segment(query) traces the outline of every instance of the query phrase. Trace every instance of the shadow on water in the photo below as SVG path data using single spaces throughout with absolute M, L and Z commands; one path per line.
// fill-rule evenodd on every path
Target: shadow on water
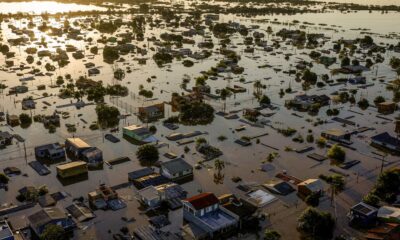
M 66 186 L 74 184 L 88 180 L 88 173 L 83 173 L 85 174 L 80 174 L 80 175 L 69 178 L 65 178 L 65 179 L 58 176 L 57 177 L 57 178 L 63 186 Z

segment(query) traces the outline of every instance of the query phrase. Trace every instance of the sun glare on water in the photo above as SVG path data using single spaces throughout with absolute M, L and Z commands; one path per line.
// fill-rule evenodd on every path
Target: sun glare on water
M 33 1 L 29 2 L 18 2 L 14 3 L 10 2 L 4 3 L 6 2 L 0 2 L 0 13 L 18 13 L 16 12 L 35 14 L 50 13 L 50 14 L 54 13 L 58 13 L 74 11 L 82 11 L 99 10 L 103 10 L 103 8 L 89 5 L 71 4 L 59 3 L 51 1 Z

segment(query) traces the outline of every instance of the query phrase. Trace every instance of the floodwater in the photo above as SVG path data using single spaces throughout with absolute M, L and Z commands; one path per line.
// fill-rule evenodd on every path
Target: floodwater
M 28 2 L 0 2 L 0 13 L 6 14 L 7 13 L 19 13 L 17 12 L 35 14 L 49 13 L 51 14 L 56 13 L 60 13 L 80 11 L 94 11 L 92 10 L 103 11 L 107 9 L 105 8 L 92 5 L 86 5 L 71 3 L 60 3 L 52 1 L 30 1 Z
M 122 56 L 127 61 L 111 65 L 103 62 L 101 52 L 90 59 L 75 60 L 70 56 L 70 64 L 55 71 L 53 76 L 39 76 L 25 84 L 33 91 L 25 94 L 6 96 L 7 89 L 0 96 L 0 111 L 16 114 L 23 112 L 34 114 L 50 114 L 57 110 L 71 112 L 71 117 L 63 121 L 55 134 L 49 134 L 42 124 L 34 123 L 28 128 L 0 126 L 0 130 L 18 134 L 26 139 L 27 158 L 24 157 L 24 149 L 21 143 L 0 150 L 0 169 L 10 166 L 19 167 L 28 177 L 20 176 L 12 177 L 9 192 L 0 191 L 0 203 L 15 203 L 16 191 L 26 185 L 48 185 L 50 192 L 64 190 L 74 197 L 84 196 L 102 183 L 117 185 L 127 181 L 127 173 L 141 167 L 135 156 L 137 147 L 124 140 L 121 131 L 115 134 L 122 142 L 113 144 L 102 138 L 106 130 L 91 131 L 87 128 L 96 118 L 93 105 L 78 110 L 73 107 L 55 108 L 59 105 L 70 103 L 71 99 L 61 100 L 56 96 L 60 88 L 48 88 L 44 91 L 36 91 L 38 85 L 52 85 L 57 77 L 70 73 L 74 79 L 88 73 L 83 63 L 92 62 L 99 67 L 101 74 L 90 78 L 109 84 L 119 83 L 129 88 L 130 94 L 126 97 L 111 99 L 106 96 L 106 102 L 118 107 L 123 114 L 133 114 L 120 123 L 120 127 L 141 123 L 134 114 L 139 106 L 162 101 L 168 102 L 173 92 L 186 92 L 180 86 L 183 77 L 187 75 L 192 79 L 187 88 L 194 86 L 195 78 L 217 64 L 224 57 L 215 50 L 210 58 L 198 61 L 190 68 L 185 68 L 179 60 L 159 69 L 151 58 L 153 43 L 133 41 L 135 45 L 141 46 L 149 44 L 149 53 L 143 57 L 148 58 L 147 65 L 139 65 L 135 59 L 138 55 L 130 54 Z M 260 128 L 248 126 L 244 133 L 232 130 L 242 124 L 236 120 L 229 120 L 216 116 L 212 124 L 205 126 L 181 126 L 176 132 L 186 133 L 195 130 L 207 132 L 204 136 L 212 145 L 221 149 L 225 154 L 220 158 L 226 162 L 224 184 L 215 185 L 213 181 L 213 162 L 207 163 L 207 167 L 195 171 L 195 180 L 183 186 L 192 195 L 200 191 L 211 191 L 218 195 L 231 192 L 244 196 L 230 179 L 234 176 L 240 176 L 244 181 L 261 183 L 274 178 L 275 174 L 284 170 L 301 179 L 316 177 L 321 173 L 329 175 L 332 167 L 328 162 L 318 163 L 301 154 L 283 150 L 287 146 L 294 148 L 301 148 L 311 144 L 294 142 L 268 127 Z M 294 77 L 273 69 L 290 70 L 300 60 L 312 61 L 307 55 L 311 50 L 282 45 L 275 56 L 257 48 L 254 54 L 244 53 L 243 37 L 236 33 L 229 46 L 241 55 L 240 65 L 246 69 L 243 75 L 224 73 L 216 80 L 207 80 L 213 91 L 236 84 L 246 88 L 247 92 L 231 96 L 226 102 L 228 111 L 240 111 L 245 108 L 258 106 L 253 95 L 253 82 L 259 80 L 267 86 L 263 91 L 279 109 L 269 120 L 274 127 L 295 127 L 302 136 L 306 136 L 310 128 L 316 138 L 324 129 L 341 128 L 352 131 L 359 126 L 343 126 L 327 117 L 325 113 L 328 107 L 321 108 L 319 117 L 312 117 L 304 113 L 297 113 L 302 117 L 296 117 L 283 106 L 285 101 L 302 92 L 301 84 L 294 81 Z M 259 31 L 265 31 L 269 25 L 274 33 L 283 28 L 299 28 L 305 21 L 315 25 L 307 25 L 306 31 L 312 33 L 323 33 L 330 39 L 324 48 L 332 48 L 334 40 L 358 38 L 368 31 L 378 43 L 395 43 L 399 41 L 400 27 L 394 19 L 399 19 L 400 13 L 383 14 L 376 12 L 334 13 L 283 16 L 273 15 L 254 18 L 237 17 L 232 15 L 221 15 L 221 21 L 237 21 L 247 26 L 255 24 L 261 25 Z M 65 186 L 55 178 L 55 164 L 50 164 L 51 174 L 42 178 L 26 164 L 34 159 L 33 148 L 38 145 L 62 141 L 71 136 L 80 137 L 103 151 L 105 160 L 126 156 L 130 157 L 132 161 L 109 168 L 105 165 L 103 170 L 90 171 L 88 180 Z M 348 186 L 351 191 L 342 194 L 338 210 L 342 219 L 350 205 L 359 199 L 371 187 L 378 172 L 380 161 L 375 158 L 368 143 L 369 136 L 385 131 L 393 132 L 393 124 L 376 117 L 376 109 L 370 108 L 359 115 L 348 110 L 360 111 L 357 107 L 348 105 L 332 105 L 341 109 L 340 117 L 351 117 L 360 126 L 372 126 L 376 129 L 360 135 L 353 140 L 357 151 L 347 150 L 349 160 L 357 159 L 363 162 L 348 171 Z M 117 232 L 125 223 L 119 218 L 136 216 L 137 222 L 128 225 L 131 230 L 148 222 L 141 214 L 132 188 L 122 189 L 120 194 L 128 204 L 128 208 L 115 212 L 95 212 L 98 216 L 93 225 L 101 239 L 108 239 L 107 229 Z M 358 91 L 356 98 L 367 97 L 371 101 L 379 94 L 391 99 L 391 93 L 386 91 L 386 84 L 377 80 L 391 81 L 397 77 L 387 64 L 391 57 L 400 54 L 386 51 L 384 63 L 364 74 L 368 82 L 376 85 Z M 285 197 L 272 208 L 262 209 L 271 214 L 272 225 L 283 234 L 285 239 L 297 239 L 295 228 L 287 230 L 286 220 L 292 225 L 298 215 L 296 196 Z M 102 37 L 97 31 L 82 30 L 82 36 L 94 38 L 92 43 L 48 36 L 35 30 L 36 38 L 45 37 L 49 46 L 37 48 L 52 51 L 69 43 L 84 51 L 86 56 L 92 55 L 86 47 L 104 46 L 95 42 Z M 190 152 L 185 154 L 182 146 L 168 141 L 165 136 L 173 133 L 158 122 L 156 137 L 170 146 L 160 149 L 160 155 L 170 151 L 182 156 L 194 166 L 202 157 L 196 153 L 193 143 L 189 145 Z M 28 76 L 28 70 L 0 71 L 0 80 L 10 87 L 20 85 L 19 77 Z M 3 41 L 16 37 L 8 25 L 24 28 L 29 21 L 9 19 L 1 24 Z M 232 142 L 242 136 L 254 136 L 269 133 L 260 138 L 260 142 L 278 149 L 274 150 L 261 144 L 254 144 L 249 147 L 242 147 Z M 37 101 L 36 110 L 22 112 L 20 101 L 27 96 L 40 97 L 46 91 L 50 96 Z M 258 170 L 268 154 L 279 151 L 279 157 L 272 162 L 273 170 L 264 172 Z M 308 94 L 329 94 L 342 88 L 355 88 L 355 86 L 340 86 L 309 89 Z M 159 37 L 160 33 L 186 30 L 167 28 L 159 29 L 146 26 L 146 38 L 154 36 Z M 13 59 L 16 63 L 25 61 L 27 55 L 24 50 L 29 46 L 11 48 L 17 54 Z M 121 82 L 113 79 L 113 68 L 132 69 Z M 153 90 L 155 99 L 148 100 L 137 95 L 140 85 Z M 338 62 L 328 69 L 316 62 L 312 69 L 319 74 L 330 74 L 330 69 L 340 67 Z M 217 111 L 222 110 L 223 102 L 219 100 L 207 100 Z M 317 118 L 328 120 L 326 124 L 315 127 L 307 118 L 315 122 Z M 279 97 L 279 89 L 292 88 L 294 93 Z M 31 64 L 45 73 L 44 65 L 51 60 L 43 57 L 41 65 Z M 77 132 L 69 133 L 65 127 L 67 123 L 77 125 Z M 199 51 L 198 46 L 185 44 L 184 47 Z M 315 152 L 325 155 L 326 149 L 316 148 Z M 68 20 L 84 23 L 85 17 Z M 221 142 L 216 139 L 223 134 L 228 140 Z M 265 40 L 270 42 L 275 36 L 266 34 Z M 49 22 L 57 26 L 62 24 L 51 18 Z M 301 24 L 290 26 L 286 24 L 298 20 Z M 205 37 L 195 36 L 196 43 L 202 41 Z M 284 54 L 292 54 L 290 61 L 285 60 Z M 32 20 L 39 25 L 42 20 L 38 17 Z M 70 199 L 59 203 L 64 206 L 70 203 Z M 394 156 L 386 159 L 396 164 Z M 166 117 L 174 114 L 167 108 Z M 4 55 L 0 55 L 0 63 L 5 61 Z M 257 68 L 266 64 L 273 66 L 266 68 Z M 123 15 L 123 19 L 131 19 L 130 15 Z M 322 207 L 331 210 L 326 202 Z M 46 101 L 52 105 L 47 107 L 42 101 Z M 212 36 L 213 41 L 217 46 L 218 40 Z M 165 157 L 160 156 L 161 161 L 166 161 Z M 339 75 L 332 78 L 348 77 Z M 239 81 L 243 76 L 245 83 Z M 357 172 L 361 177 L 356 179 Z
M 319 1 L 325 2 L 344 3 L 350 3 L 366 5 L 400 5 L 400 0 L 321 0 Z

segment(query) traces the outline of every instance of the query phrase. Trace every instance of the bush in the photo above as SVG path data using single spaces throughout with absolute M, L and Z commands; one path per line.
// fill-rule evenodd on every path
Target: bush
M 9 181 L 9 179 L 5 174 L 1 173 L 0 174 L 0 183 L 5 184 L 7 184 Z
M 369 103 L 367 99 L 363 98 L 365 99 L 362 99 L 357 103 L 360 109 L 364 110 L 368 108 L 369 107 Z
M 140 146 L 136 153 L 136 155 L 140 162 L 152 163 L 158 160 L 159 158 L 159 154 L 158 149 L 156 146 L 148 144 Z
M 380 202 L 380 201 L 379 197 L 372 193 L 368 193 L 368 194 L 364 196 L 362 201 L 365 203 L 375 207 L 379 207 L 378 206 Z
M 281 236 L 277 231 L 269 229 L 266 229 L 264 235 L 264 240 L 280 240 L 281 238 Z

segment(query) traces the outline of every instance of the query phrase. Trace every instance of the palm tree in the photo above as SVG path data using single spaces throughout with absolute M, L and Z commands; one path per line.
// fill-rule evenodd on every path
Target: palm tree
M 216 159 L 214 163 L 214 168 L 219 172 L 224 169 L 225 165 L 224 161 L 220 160 L 221 159 Z
M 224 106 L 223 110 L 225 113 L 226 105 L 226 99 L 232 95 L 232 92 L 226 88 L 225 88 L 220 91 L 220 95 L 222 99 L 224 102 Z
M 262 92 L 262 85 L 260 80 L 256 80 L 258 81 L 255 81 L 254 86 L 254 92 L 257 97 L 261 96 Z
M 225 165 L 224 161 L 220 160 L 221 159 L 216 159 L 214 163 L 214 167 L 216 171 L 214 174 L 214 182 L 217 184 L 222 184 L 224 179 L 224 174 L 221 174 L 221 171 L 224 169 Z

